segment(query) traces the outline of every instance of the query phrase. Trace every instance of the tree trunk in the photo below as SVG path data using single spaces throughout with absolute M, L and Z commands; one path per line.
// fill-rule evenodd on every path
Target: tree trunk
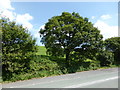
M 66 63 L 69 68 L 70 63 L 69 60 L 70 52 L 67 52 L 66 55 Z

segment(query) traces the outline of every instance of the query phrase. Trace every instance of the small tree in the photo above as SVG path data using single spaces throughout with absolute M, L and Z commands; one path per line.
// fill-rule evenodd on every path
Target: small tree
M 36 40 L 32 38 L 28 32 L 28 30 L 27 29 L 22 27 L 22 25 L 16 25 L 16 22 L 10 21 L 9 20 L 9 19 L 2 18 L 1 20 L 0 18 L 0 25 L 2 28 L 2 70 L 3 80 L 9 80 L 11 78 L 13 74 L 19 74 L 23 72 L 28 72 L 29 68 L 29 63 L 32 59 L 32 55 L 33 55 L 35 51 L 36 53 L 36 46 L 35 44 Z
M 105 40 L 105 44 L 106 50 L 108 50 L 112 52 L 113 54 L 114 52 L 114 58 L 115 62 L 113 63 L 120 64 L 120 37 L 113 37 Z
M 52 55 L 61 56 L 67 55 L 66 56 L 66 61 L 69 61 L 70 59 L 70 54 L 72 54 L 76 47 L 82 48 L 85 49 L 92 49 L 96 50 L 101 46 L 99 46 L 102 39 L 102 35 L 101 35 L 99 30 L 95 27 L 92 26 L 94 25 L 90 22 L 89 22 L 87 18 L 84 18 L 82 17 L 77 13 L 72 12 L 74 13 L 63 12 L 62 15 L 58 16 L 55 16 L 48 20 L 49 21 L 45 24 L 45 28 L 40 30 L 40 34 L 42 38 L 42 41 L 46 48 L 48 53 Z

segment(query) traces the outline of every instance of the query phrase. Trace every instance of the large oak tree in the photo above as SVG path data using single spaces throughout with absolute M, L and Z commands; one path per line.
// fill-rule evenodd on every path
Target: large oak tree
M 84 18 L 77 13 L 73 12 L 74 13 L 64 12 L 59 16 L 55 16 L 48 20 L 49 21 L 45 24 L 45 28 L 44 29 L 40 29 L 40 35 L 42 38 L 41 42 L 42 41 L 46 48 L 48 53 L 55 56 L 62 56 L 66 55 L 66 61 L 68 61 L 71 53 L 73 53 L 77 47 L 82 48 L 84 50 L 88 50 L 86 49 L 92 50 L 93 48 L 93 51 L 98 49 L 102 40 L 103 36 L 101 35 L 99 30 L 95 27 L 93 25 L 88 19 L 89 18 Z

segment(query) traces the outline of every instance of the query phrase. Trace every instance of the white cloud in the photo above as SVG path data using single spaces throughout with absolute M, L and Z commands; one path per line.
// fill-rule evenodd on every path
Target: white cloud
M 44 29 L 45 25 L 41 25 L 38 29 L 34 29 L 34 30 L 36 33 L 34 35 L 35 38 L 40 38 L 40 34 L 39 33 L 40 29 Z
M 102 15 L 100 18 L 104 20 L 112 18 L 109 14 L 105 14 L 107 15 Z
M 33 27 L 33 26 L 29 21 L 33 19 L 33 17 L 29 14 L 27 13 L 22 15 L 18 14 L 16 17 L 16 22 L 23 25 L 23 27 L 27 27 L 28 29 L 32 29 Z
M 39 29 L 44 29 L 45 27 L 45 25 L 43 25 L 39 27 L 41 28 Z
M 9 0 L 0 0 L 0 11 L 8 9 L 10 10 L 14 10 L 14 9 L 11 5 L 11 1 Z
M 95 16 L 92 16 L 91 19 L 95 19 Z
M 101 35 L 102 34 L 104 38 L 102 39 L 105 39 L 118 36 L 118 26 L 111 26 L 104 22 L 100 20 L 98 20 L 94 25 L 95 27 L 99 27 L 97 28 L 101 31 Z
M 37 33 L 34 34 L 34 37 L 38 39 L 39 37 L 40 39 L 40 35 L 38 31 Z
M 15 19 L 16 15 L 16 13 L 6 9 L 6 10 L 3 11 L 1 16 L 4 17 L 9 18 L 11 21 Z
M 1 12 L 0 13 L 2 17 L 4 17 L 9 18 L 12 22 L 14 20 L 15 21 L 19 24 L 22 24 L 24 26 L 22 27 L 27 27 L 28 29 L 32 29 L 33 27 L 33 26 L 30 22 L 31 19 L 32 21 L 33 17 L 28 13 L 23 14 L 19 14 L 15 12 L 14 13 L 14 9 L 11 5 L 11 4 L 10 0 L 3 0 L 5 1 L 1 0 L 0 1 L 0 10 Z
M 38 29 L 34 29 L 32 34 L 35 39 L 36 37 L 36 44 L 40 46 L 43 46 L 42 42 L 41 44 L 40 42 L 41 38 L 39 33 L 40 29 L 40 26 Z
M 14 18 L 14 14 L 16 14 L 11 11 L 15 9 L 11 6 L 11 4 L 10 0 L 0 0 L 0 18 L 3 17 L 10 18 L 8 19 L 13 20 Z

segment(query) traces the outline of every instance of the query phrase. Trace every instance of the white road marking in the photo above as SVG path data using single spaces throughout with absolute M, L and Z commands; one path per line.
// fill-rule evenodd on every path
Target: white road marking
M 119 76 L 115 77 L 104 79 L 95 81 L 84 83 L 76 85 L 75 85 L 64 87 L 62 88 L 76 88 L 85 86 L 94 84 L 104 82 L 109 80 L 113 80 L 119 78 L 117 77 Z

